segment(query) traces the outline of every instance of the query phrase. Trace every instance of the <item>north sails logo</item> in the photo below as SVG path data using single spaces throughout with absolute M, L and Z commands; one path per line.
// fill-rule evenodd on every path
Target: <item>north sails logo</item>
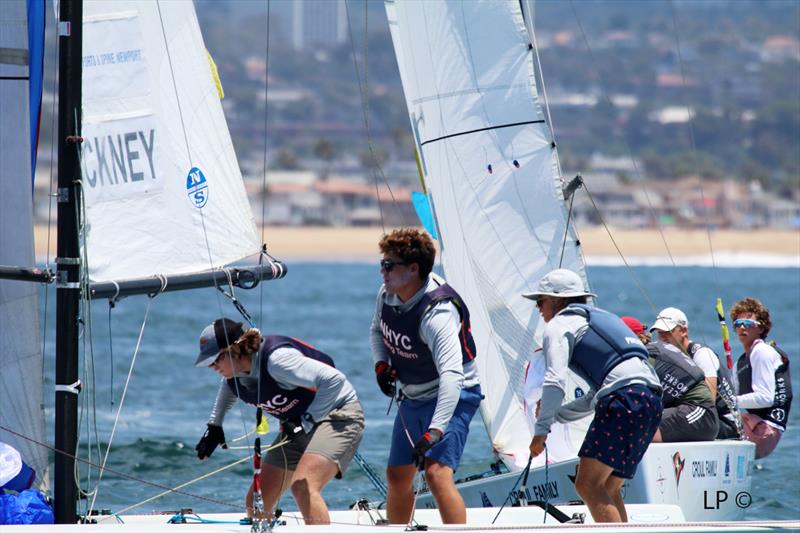
M 187 195 L 193 203 L 195 207 L 200 208 L 204 207 L 207 202 L 209 193 L 208 188 L 208 183 L 202 171 L 198 167 L 193 167 L 187 175 L 186 184 Z
M 672 456 L 673 462 L 673 467 L 675 475 L 676 481 L 676 488 L 679 484 L 680 478 L 685 466 L 685 459 L 682 460 L 679 452 L 677 452 Z

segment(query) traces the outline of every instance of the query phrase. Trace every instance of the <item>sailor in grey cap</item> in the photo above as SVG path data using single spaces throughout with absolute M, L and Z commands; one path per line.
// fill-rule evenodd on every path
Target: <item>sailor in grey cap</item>
M 543 452 L 550 428 L 554 421 L 565 423 L 583 418 L 594 411 L 594 418 L 579 452 L 580 464 L 575 482 L 576 490 L 587 505 L 596 522 L 626 522 L 627 516 L 620 490 L 625 479 L 631 479 L 658 426 L 662 410 L 660 381 L 647 361 L 647 352 L 644 346 L 619 317 L 609 312 L 586 304 L 595 295 L 587 290 L 580 275 L 566 269 L 557 269 L 550 272 L 540 280 L 536 289 L 521 296 L 535 301 L 545 323 L 542 347 L 545 366 L 541 405 L 530 446 L 531 457 L 535 457 Z M 590 390 L 583 396 L 563 405 L 568 368 L 580 376 L 590 385 Z
M 204 329 L 199 340 L 200 351 L 195 362 L 196 367 L 207 367 L 220 374 L 222 378 L 206 433 L 195 448 L 201 460 L 211 455 L 216 446 L 225 442 L 222 424 L 225 414 L 238 399 L 258 407 L 281 422 L 281 431 L 263 457 L 261 467 L 261 490 L 267 518 L 271 518 L 273 509 L 286 489 L 290 488 L 306 524 L 327 524 L 330 520 L 328 510 L 320 492 L 333 477 L 341 478 L 350 463 L 360 442 L 364 428 L 363 410 L 353 386 L 335 366 L 331 357 L 307 343 L 291 337 L 278 335 L 264 335 L 256 328 L 244 330 L 242 323 L 221 317 Z M 245 500 L 250 515 L 253 511 L 253 484 Z

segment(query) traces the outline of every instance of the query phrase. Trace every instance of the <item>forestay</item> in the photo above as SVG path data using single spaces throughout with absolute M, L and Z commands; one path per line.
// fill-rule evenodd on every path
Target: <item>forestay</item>
M 33 209 L 29 114 L 29 61 L 26 0 L 4 1 L 0 13 L 0 163 L 0 264 L 21 266 L 30 268 L 34 266 Z M 42 384 L 42 340 L 39 325 L 37 284 L 17 281 L 0 281 L 0 388 L 0 425 L 22 434 L 29 440 L 18 438 L 8 432 L 0 431 L 0 440 L 9 443 L 20 452 L 26 462 L 37 471 L 36 485 L 43 490 L 48 489 L 48 472 L 47 449 L 34 442 L 45 442 Z M 31 378 L 22 383 L 20 375 Z
M 524 415 L 523 386 L 525 365 L 538 345 L 536 330 L 541 327 L 534 303 L 521 297 L 521 293 L 532 290 L 542 275 L 560 266 L 574 270 L 585 279 L 584 264 L 575 233 L 568 225 L 556 152 L 537 94 L 532 45 L 518 0 L 482 2 L 444 1 L 386 1 L 386 8 L 412 126 L 443 249 L 443 264 L 447 280 L 464 298 L 470 308 L 482 386 L 486 397 L 480 409 L 494 447 L 506 464 L 515 469 L 526 462 L 530 437 Z M 571 443 L 572 454 L 584 430 L 582 425 L 562 436 Z M 574 384 L 566 398 L 574 397 Z
M 84 7 L 82 171 L 86 210 L 88 263 L 92 282 L 201 271 L 233 262 L 259 251 L 259 241 L 222 109 L 219 94 L 191 0 L 86 2 Z

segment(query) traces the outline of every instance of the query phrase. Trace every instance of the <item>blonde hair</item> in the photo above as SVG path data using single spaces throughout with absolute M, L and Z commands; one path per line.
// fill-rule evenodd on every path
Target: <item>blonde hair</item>
M 223 353 L 229 353 L 234 360 L 239 360 L 245 357 L 251 357 L 260 348 L 261 342 L 261 332 L 256 328 L 252 328 L 248 330 L 229 346 L 220 352 Z

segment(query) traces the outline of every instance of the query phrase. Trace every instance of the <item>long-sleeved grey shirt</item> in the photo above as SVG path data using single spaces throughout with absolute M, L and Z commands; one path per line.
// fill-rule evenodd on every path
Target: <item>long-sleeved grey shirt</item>
M 355 389 L 340 371 L 324 363 L 305 356 L 295 348 L 284 346 L 278 348 L 270 355 L 267 366 L 270 375 L 280 387 L 289 390 L 299 387 L 316 389 L 316 395 L 306 412 L 312 420 L 303 420 L 304 430 L 309 431 L 315 422 L 325 417 L 329 412 L 357 399 L 357 395 Z M 237 398 L 224 378 L 220 384 L 216 400 L 208 423 L 221 426 L 225 415 L 233 405 Z M 236 376 L 244 388 L 257 389 L 260 364 L 260 351 L 253 356 L 251 369 L 248 373 Z
M 459 336 L 461 325 L 460 316 L 454 304 L 448 301 L 438 303 L 426 311 L 420 322 L 419 331 L 420 339 L 430 348 L 439 378 L 425 383 L 417 384 L 405 384 L 398 381 L 403 394 L 410 399 L 437 399 L 436 408 L 429 427 L 438 429 L 444 432 L 458 402 L 462 388 L 468 388 L 479 384 L 477 371 L 474 361 L 463 364 Z M 422 288 L 405 303 L 396 295 L 386 292 L 385 287 L 381 287 L 376 300 L 376 308 L 370 330 L 370 337 L 373 361 L 390 361 L 390 355 L 384 343 L 380 326 L 383 303 L 395 307 L 402 313 L 412 309 L 424 295 L 445 283 L 443 279 L 435 274 L 431 273 Z
M 565 393 L 565 385 L 569 362 L 576 344 L 582 339 L 588 328 L 588 322 L 584 311 L 578 308 L 567 308 L 557 314 L 545 325 L 542 347 L 545 360 L 545 370 L 540 413 L 535 426 L 535 435 L 547 435 L 554 420 L 563 423 L 580 419 L 593 410 L 597 401 L 619 388 L 633 384 L 641 384 L 661 390 L 659 379 L 653 368 L 644 360 L 637 358 L 626 359 L 611 370 L 604 380 L 599 390 L 589 390 L 585 395 L 561 406 Z

